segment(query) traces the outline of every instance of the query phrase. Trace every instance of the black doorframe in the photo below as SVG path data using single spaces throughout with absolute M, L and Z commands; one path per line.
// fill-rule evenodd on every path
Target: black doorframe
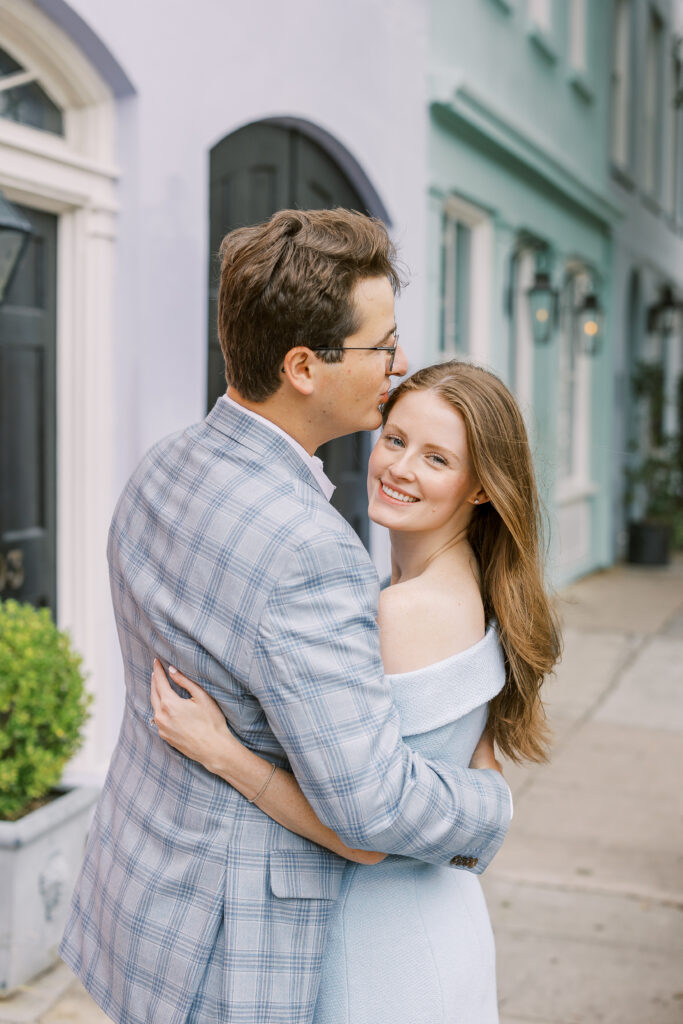
M 56 326 L 57 216 L 30 208 L 18 207 L 32 224 L 33 232 L 0 310 L 0 598 L 12 598 L 51 608 L 54 618 L 57 614 L 56 405 Z
M 324 150 L 327 154 L 338 166 L 361 199 L 366 213 L 382 220 L 389 229 L 393 226 L 389 213 L 377 191 L 357 160 L 335 137 L 318 125 L 300 118 L 284 116 L 263 119 L 260 123 L 273 125 L 297 131 L 309 138 Z

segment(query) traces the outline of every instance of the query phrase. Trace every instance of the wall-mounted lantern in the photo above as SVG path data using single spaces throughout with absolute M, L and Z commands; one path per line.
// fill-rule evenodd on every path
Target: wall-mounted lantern
M 577 333 L 578 348 L 585 354 L 592 356 L 597 355 L 601 349 L 604 331 L 604 312 L 595 293 L 592 291 L 587 293 L 576 311 Z
M 0 193 L 0 304 L 3 303 L 14 273 L 19 263 L 32 232 L 31 223 Z
M 673 288 L 669 285 L 665 285 L 660 290 L 660 296 L 658 301 L 647 308 L 647 329 L 649 333 L 658 332 L 665 334 L 672 333 L 676 330 L 678 315 L 683 309 L 683 303 L 676 298 Z
M 534 282 L 527 292 L 530 310 L 532 332 L 534 343 L 540 345 L 548 344 L 551 339 L 556 320 L 557 291 L 552 287 L 549 274 L 545 271 L 537 270 L 535 275 Z

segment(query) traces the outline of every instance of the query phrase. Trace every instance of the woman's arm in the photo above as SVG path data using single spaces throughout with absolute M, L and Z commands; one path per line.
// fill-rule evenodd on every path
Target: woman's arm
M 201 687 L 174 668 L 169 668 L 173 681 L 190 694 L 190 700 L 179 697 L 173 690 L 159 661 L 155 659 L 151 685 L 151 697 L 155 722 L 161 738 L 188 757 L 201 763 L 208 771 L 221 777 L 248 799 L 256 803 L 260 810 L 289 830 L 314 842 L 349 860 L 365 864 L 375 864 L 384 859 L 387 854 L 352 849 L 345 845 L 338 835 L 320 821 L 291 773 L 279 768 L 273 773 L 273 765 L 245 747 L 230 730 L 219 706 Z

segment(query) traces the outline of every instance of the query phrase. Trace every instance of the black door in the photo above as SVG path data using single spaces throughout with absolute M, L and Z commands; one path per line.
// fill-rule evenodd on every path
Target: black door
M 211 261 L 209 292 L 209 313 L 208 408 L 212 407 L 218 397 L 225 392 L 224 364 L 216 331 L 218 283 L 218 267 L 216 257 L 222 238 L 230 230 L 265 220 L 280 208 L 327 208 L 339 206 L 364 211 L 365 205 L 340 168 L 320 146 L 297 130 L 267 123 L 257 123 L 241 129 L 221 141 L 211 152 L 210 179 L 210 231 Z M 327 474 L 337 486 L 332 502 L 350 523 L 367 546 L 369 538 L 365 476 L 370 443 L 368 434 L 364 432 L 329 442 L 317 452 L 324 461 Z
M 56 616 L 56 350 L 56 259 L 57 217 L 30 209 L 20 208 L 33 227 L 33 233 L 0 311 L 0 598 L 12 597 L 41 606 L 49 606 Z

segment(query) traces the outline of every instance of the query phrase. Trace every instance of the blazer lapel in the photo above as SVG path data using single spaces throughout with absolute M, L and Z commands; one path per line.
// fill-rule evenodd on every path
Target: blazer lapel
M 294 474 L 307 484 L 314 487 L 318 493 L 323 493 L 312 471 L 300 455 L 286 439 L 267 425 L 240 410 L 240 408 L 226 402 L 219 398 L 204 421 L 209 430 L 216 431 L 254 453 L 263 465 L 276 462 L 287 467 L 287 471 Z

